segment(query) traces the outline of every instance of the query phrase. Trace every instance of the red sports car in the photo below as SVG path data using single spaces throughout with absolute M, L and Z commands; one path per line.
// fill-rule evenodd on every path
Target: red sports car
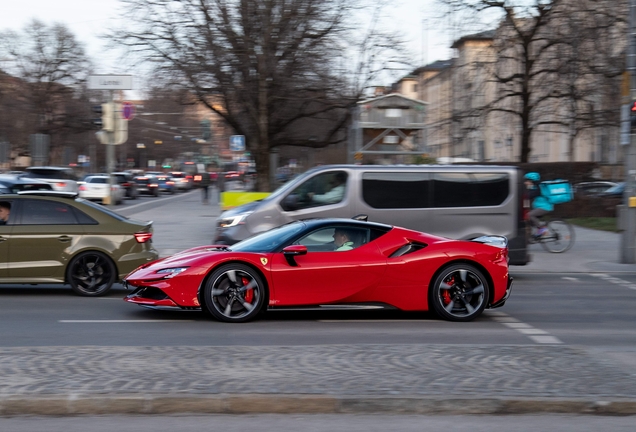
M 445 319 L 456 321 L 469 321 L 479 316 L 484 309 L 502 306 L 510 295 L 513 279 L 509 276 L 507 239 L 499 236 L 486 236 L 470 240 L 452 240 L 402 228 L 354 219 L 314 219 L 293 222 L 252 237 L 231 246 L 216 245 L 196 247 L 139 267 L 125 278 L 124 283 L 134 291 L 123 300 L 154 309 L 201 309 L 221 321 L 242 322 L 252 319 L 261 311 L 286 308 L 313 307 L 328 304 L 330 309 L 355 305 L 383 305 L 407 311 L 421 311 L 432 310 Z

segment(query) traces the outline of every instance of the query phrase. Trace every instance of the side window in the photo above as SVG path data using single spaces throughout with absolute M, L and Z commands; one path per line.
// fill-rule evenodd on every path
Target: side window
M 436 173 L 433 177 L 433 207 L 461 207 L 494 206 L 502 204 L 508 196 L 510 191 L 509 184 L 509 176 L 505 173 Z
M 63 203 L 52 201 L 28 200 L 24 200 L 21 207 L 21 225 L 76 225 L 78 222 L 71 207 Z
M 435 173 L 433 176 L 433 207 L 466 207 L 471 205 L 472 197 L 472 192 L 470 187 L 471 179 L 467 173 Z
M 510 193 L 510 186 L 509 175 L 505 173 L 477 173 L 472 175 L 475 177 L 474 192 L 475 205 L 480 206 L 492 206 L 501 205 L 508 197 Z
M 333 204 L 341 202 L 345 197 L 347 181 L 348 177 L 346 172 L 342 171 L 332 171 L 319 174 L 309 179 L 298 186 L 285 197 L 281 204 L 284 210 L 289 211 Z
M 350 227 L 328 227 L 314 231 L 300 239 L 295 243 L 305 245 L 310 252 L 325 251 L 345 251 L 354 249 L 361 246 L 369 241 L 370 237 L 370 229 Z
M 98 222 L 94 219 L 76 208 L 72 208 L 74 212 L 76 218 L 81 225 L 98 225 Z
M 429 173 L 405 172 L 391 172 L 387 173 L 373 172 L 365 172 L 362 177 L 362 193 L 363 199 L 370 207 L 380 209 L 421 208 L 425 208 L 429 207 Z

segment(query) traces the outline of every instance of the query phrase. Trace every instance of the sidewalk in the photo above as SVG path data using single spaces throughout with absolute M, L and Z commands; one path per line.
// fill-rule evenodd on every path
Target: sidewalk
M 457 345 L 447 344 L 321 345 L 310 342 L 303 346 L 171 346 L 165 347 L 89 346 L 0 348 L 0 415 L 162 414 L 185 413 L 368 413 L 423 414 L 500 414 L 545 413 L 636 415 L 636 375 L 633 371 L 632 351 L 620 352 L 631 359 L 619 361 L 599 349 L 564 345 Z M 155 221 L 153 241 L 163 256 L 211 241 L 219 205 L 213 188 L 209 205 L 202 204 L 199 190 L 171 197 L 159 208 L 149 209 L 147 204 L 129 204 L 119 212 L 139 219 Z M 574 248 L 563 254 L 550 254 L 537 245 L 532 246 L 534 261 L 527 266 L 511 268 L 511 272 L 636 272 L 636 265 L 618 264 L 620 235 L 577 228 Z M 257 322 L 244 324 L 262 330 Z
M 563 253 L 557 254 L 548 252 L 539 244 L 529 245 L 529 250 L 532 255 L 532 261 L 525 266 L 511 266 L 511 273 L 524 273 L 541 272 L 564 273 L 636 273 L 636 264 L 621 264 L 621 234 L 595 230 L 575 226 L 575 242 L 571 249 Z

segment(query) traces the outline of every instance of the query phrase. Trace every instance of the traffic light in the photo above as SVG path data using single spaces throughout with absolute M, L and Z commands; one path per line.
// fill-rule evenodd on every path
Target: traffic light
M 631 102 L 630 111 L 630 122 L 632 131 L 636 130 L 636 100 L 635 100 Z
M 95 105 L 91 107 L 91 111 L 93 112 L 94 116 L 91 120 L 91 124 L 93 124 L 96 128 L 101 129 L 103 124 L 102 121 L 102 105 Z

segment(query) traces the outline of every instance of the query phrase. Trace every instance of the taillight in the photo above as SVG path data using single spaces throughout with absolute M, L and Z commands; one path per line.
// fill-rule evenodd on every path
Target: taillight
M 56 183 L 56 186 L 60 188 L 62 188 L 66 187 L 66 183 L 64 182 L 60 182 Z
M 148 232 L 137 232 L 139 233 L 135 233 L 134 236 L 138 243 L 144 243 L 152 239 L 152 233 Z
M 169 185 L 174 185 L 175 183 L 171 181 L 165 183 Z
M 87 187 L 83 185 L 79 187 L 79 190 L 82 191 L 86 191 L 87 189 Z

